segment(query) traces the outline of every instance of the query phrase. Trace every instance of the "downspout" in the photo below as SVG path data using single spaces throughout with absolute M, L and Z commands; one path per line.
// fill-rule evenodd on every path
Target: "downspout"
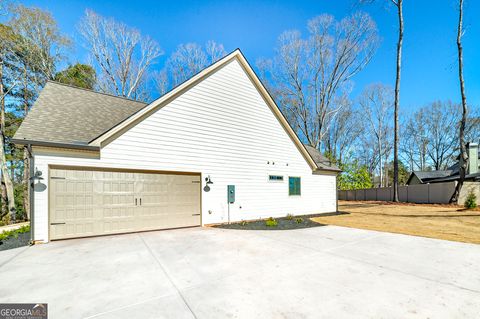
M 336 213 L 338 213 L 338 191 L 339 193 L 338 184 L 338 172 L 336 175 L 335 183 L 335 187 L 336 203 Z
M 34 237 L 35 239 L 34 232 L 35 227 L 34 222 L 35 218 L 34 211 L 35 211 L 34 206 L 34 182 L 35 182 L 32 178 L 34 175 L 34 158 L 32 152 L 32 148 L 31 144 L 27 144 L 27 148 L 29 160 L 29 177 L 28 182 L 29 180 L 28 189 L 29 193 L 30 223 L 30 231 L 31 237 L 30 239 L 31 243 L 34 243 Z

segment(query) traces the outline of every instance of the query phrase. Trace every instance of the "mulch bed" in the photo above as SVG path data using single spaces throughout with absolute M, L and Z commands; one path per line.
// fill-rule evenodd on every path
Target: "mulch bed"
M 2 241 L 0 241 L 0 251 L 5 250 L 21 247 L 30 245 L 29 244 L 30 238 L 30 232 L 27 232 L 23 233 L 19 233 L 17 237 L 18 238 L 16 238 L 12 236 Z
M 255 230 L 283 230 L 298 229 L 325 226 L 325 224 L 318 223 L 311 220 L 310 218 L 322 216 L 329 216 L 342 214 L 344 213 L 338 213 L 320 214 L 297 216 L 295 216 L 292 218 L 283 217 L 274 219 L 279 223 L 275 226 L 266 226 L 266 219 L 250 221 L 242 222 L 236 222 L 228 224 L 219 224 L 212 227 L 227 229 Z M 300 217 L 302 220 L 300 223 L 295 220 Z

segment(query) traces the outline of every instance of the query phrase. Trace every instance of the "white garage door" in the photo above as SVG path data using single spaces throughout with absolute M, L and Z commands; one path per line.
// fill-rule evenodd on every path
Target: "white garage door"
M 200 225 L 200 176 L 183 174 L 165 174 L 137 172 L 55 168 L 50 170 L 49 202 L 50 210 L 50 239 L 58 239 L 91 236 L 139 231 L 194 226 Z

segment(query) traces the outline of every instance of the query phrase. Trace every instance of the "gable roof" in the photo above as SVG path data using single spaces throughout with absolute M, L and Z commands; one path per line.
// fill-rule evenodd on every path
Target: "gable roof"
M 452 175 L 452 170 L 438 170 L 434 171 L 413 171 L 410 176 L 407 182 L 407 184 L 409 184 L 412 178 L 415 176 L 419 179 L 421 183 L 425 183 L 430 181 L 434 179 L 443 178 Z
M 313 170 L 325 170 L 339 172 L 338 168 L 327 165 L 325 159 L 314 152 L 308 152 L 282 113 L 269 93 L 239 49 L 236 50 L 201 71 L 148 105 L 138 102 L 92 91 L 75 88 L 67 85 L 49 82 L 40 95 L 34 107 L 15 135 L 13 142 L 19 144 L 36 144 L 43 143 L 62 147 L 92 149 L 98 149 L 102 148 L 147 117 L 220 69 L 231 62 L 237 60 L 253 84 L 304 158 Z M 70 92 L 69 89 L 81 91 L 82 92 Z
M 55 82 L 49 81 L 44 87 L 31 110 L 24 120 L 14 136 L 14 142 L 22 144 L 32 141 L 65 145 L 88 146 L 89 142 L 98 135 L 144 108 L 148 104 L 141 102 L 114 96 Z
M 302 155 L 313 170 L 325 170 L 319 167 L 291 127 L 271 96 L 239 49 L 237 49 L 201 71 L 151 103 L 147 106 L 124 121 L 118 124 L 91 141 L 88 145 L 102 147 L 114 140 L 126 131 L 140 122 L 144 119 L 176 98 L 226 65 L 234 60 L 238 61 L 241 66 L 266 103 L 274 114 Z

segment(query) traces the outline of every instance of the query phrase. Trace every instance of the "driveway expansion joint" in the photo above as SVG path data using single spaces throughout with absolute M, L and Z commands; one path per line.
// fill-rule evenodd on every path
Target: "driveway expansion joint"
M 181 291 L 175 283 L 161 262 L 156 256 L 153 252 L 149 245 L 148 245 L 140 233 L 138 235 L 145 246 L 158 265 L 165 275 L 177 292 L 180 297 L 195 319 L 199 319 L 198 318 L 191 307 L 188 303 L 185 297 L 182 293 Z

